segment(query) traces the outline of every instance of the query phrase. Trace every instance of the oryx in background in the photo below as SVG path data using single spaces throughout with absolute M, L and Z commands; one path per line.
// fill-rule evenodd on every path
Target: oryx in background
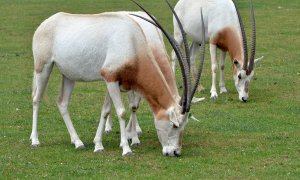
M 233 70 L 233 79 L 241 101 L 246 102 L 249 96 L 249 84 L 254 74 L 254 67 L 256 62 L 262 58 L 255 60 L 256 38 L 256 31 L 253 4 L 252 0 L 250 0 L 251 7 L 252 27 L 252 36 L 251 55 L 248 59 L 248 53 L 246 35 L 239 11 L 234 1 L 230 0 L 179 0 L 175 7 L 175 10 L 178 15 L 183 27 L 184 31 L 191 37 L 193 42 L 190 49 L 191 57 L 191 68 L 194 74 L 196 73 L 195 66 L 195 61 L 198 49 L 202 41 L 202 25 L 200 19 L 199 9 L 202 8 L 204 20 L 205 38 L 205 42 L 209 43 L 211 59 L 212 79 L 212 84 L 210 92 L 212 100 L 218 97 L 216 86 L 217 60 L 217 49 L 221 49 L 220 62 L 220 93 L 225 93 L 228 91 L 225 87 L 224 76 L 225 60 L 226 52 L 230 53 L 229 54 Z M 181 45 L 183 41 L 183 37 L 180 32 L 180 28 L 174 16 L 173 20 L 174 28 L 174 39 Z M 175 65 L 176 57 L 174 52 L 172 52 L 173 70 L 175 70 Z

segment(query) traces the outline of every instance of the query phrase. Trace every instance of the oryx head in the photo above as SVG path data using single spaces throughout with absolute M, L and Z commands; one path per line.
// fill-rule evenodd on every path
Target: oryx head
M 254 65 L 262 58 L 254 59 L 255 57 L 256 41 L 256 30 L 254 12 L 253 4 L 252 0 L 250 0 L 251 8 L 252 28 L 252 38 L 251 53 L 250 58 L 248 64 L 248 54 L 247 41 L 245 32 L 241 16 L 234 0 L 233 2 L 235 6 L 240 26 L 242 35 L 243 45 L 243 50 L 244 54 L 243 61 L 243 66 L 239 63 L 238 59 L 234 59 L 234 66 L 236 67 L 236 71 L 234 73 L 234 79 L 236 88 L 239 94 L 239 98 L 242 102 L 246 102 L 248 100 L 249 94 L 249 85 L 252 78 L 254 74 Z
M 183 29 L 182 25 L 177 15 L 172 7 L 167 0 L 165 0 L 177 21 L 180 28 L 184 43 L 184 51 L 176 41 L 159 23 L 153 16 L 140 5 L 134 1 L 133 2 L 139 6 L 142 10 L 146 12 L 153 21 L 147 19 L 137 15 L 131 14 L 145 20 L 159 28 L 164 34 L 167 38 L 173 48 L 175 52 L 180 65 L 180 68 L 183 81 L 183 94 L 179 103 L 173 106 L 164 112 L 161 113 L 161 116 L 155 116 L 155 124 L 157 131 L 158 137 L 162 146 L 163 150 L 162 151 L 164 155 L 171 156 L 179 156 L 181 153 L 182 142 L 183 132 L 184 128 L 187 123 L 192 99 L 196 91 L 196 89 L 200 81 L 204 59 L 205 43 L 205 33 L 203 21 L 202 9 L 198 9 L 201 16 L 202 26 L 202 31 L 201 62 L 199 65 L 198 75 L 197 76 L 196 81 L 193 87 L 191 87 L 191 82 L 189 62 L 190 60 L 190 54 L 187 41 L 186 34 Z

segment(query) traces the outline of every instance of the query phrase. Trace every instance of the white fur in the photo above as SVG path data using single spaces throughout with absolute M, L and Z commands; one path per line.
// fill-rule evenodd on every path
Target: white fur
M 160 30 L 148 22 L 130 14 L 135 14 L 141 16 L 150 20 L 149 16 L 145 13 L 143 12 L 139 12 L 124 11 L 120 12 L 117 12 L 123 15 L 126 15 L 133 19 L 140 26 L 143 31 L 149 46 L 152 48 L 156 48 L 161 50 L 165 52 L 165 47 L 162 34 Z M 136 92 L 130 91 L 132 92 L 128 92 L 128 96 L 129 104 L 131 110 L 131 114 L 130 119 L 126 128 L 127 134 L 127 138 L 131 140 L 132 144 L 130 145 L 136 145 L 141 144 L 139 140 L 138 135 L 142 133 L 142 131 L 138 123 L 136 112 L 139 105 L 139 103 L 141 99 L 140 95 Z M 109 133 L 112 129 L 112 123 L 111 116 L 108 116 L 107 121 L 106 119 L 105 131 Z
M 183 122 L 187 122 L 187 116 L 179 114 L 181 108 L 178 104 L 179 96 L 176 87 L 175 78 L 173 74 L 163 74 L 152 54 L 151 47 L 155 47 L 157 43 L 148 43 L 144 31 L 139 24 L 126 14 L 122 13 L 105 13 L 93 15 L 76 15 L 64 13 L 57 13 L 46 20 L 39 26 L 34 35 L 33 40 L 33 52 L 35 69 L 33 83 L 33 123 L 31 137 L 33 146 L 38 146 L 39 142 L 37 132 L 37 123 L 38 111 L 41 97 L 46 87 L 52 68 L 55 63 L 63 77 L 63 81 L 61 94 L 57 102 L 60 112 L 64 120 L 71 137 L 72 144 L 73 142 L 76 148 L 82 148 L 83 144 L 76 132 L 68 112 L 68 105 L 75 81 L 87 81 L 104 80 L 101 75 L 102 69 L 109 73 L 116 72 L 130 63 L 134 60 L 140 60 L 136 57 L 140 54 L 147 55 L 148 59 L 159 76 L 152 81 L 162 84 L 160 85 L 166 89 L 167 94 L 160 94 L 160 97 L 153 97 L 153 99 L 158 99 L 162 96 L 168 97 L 170 101 L 169 107 L 165 107 L 159 106 L 155 116 L 168 118 L 162 120 L 155 118 L 157 122 L 171 122 L 168 116 L 168 109 L 174 107 L 175 117 L 179 119 L 173 121 Z M 123 150 L 122 155 L 131 155 L 132 152 L 128 144 L 124 119 L 125 109 L 120 94 L 119 79 L 113 80 L 105 79 L 108 91 L 102 109 L 100 121 L 94 141 L 95 145 L 95 152 L 103 151 L 102 136 L 106 120 L 113 104 L 116 110 L 120 125 L 120 132 L 121 138 L 120 145 Z M 167 139 L 168 143 L 167 146 L 175 147 L 168 150 L 167 154 L 180 155 L 181 149 L 178 145 L 179 135 L 183 129 L 185 123 L 181 123 L 179 128 L 171 127 L 171 133 L 164 134 L 158 138 Z M 176 90 L 171 91 L 172 87 L 166 82 L 166 76 L 170 76 Z M 164 132 L 169 132 L 170 127 L 162 127 Z M 161 51 L 165 51 L 163 44 L 157 44 L 164 49 Z M 139 87 L 138 83 L 133 87 Z M 147 38 L 153 39 L 152 35 Z M 163 54 L 167 58 L 167 53 Z M 141 77 L 145 77 L 141 73 Z M 168 61 L 165 62 L 169 65 Z
M 240 42 L 242 42 L 240 27 L 235 7 L 231 0 L 179 0 L 175 7 L 175 10 L 179 17 L 182 23 L 184 29 L 187 34 L 192 38 L 193 42 L 191 49 L 191 64 L 194 76 L 196 76 L 197 73 L 195 69 L 195 59 L 197 56 L 197 52 L 199 48 L 199 44 L 201 43 L 202 31 L 200 15 L 200 9 L 202 8 L 203 15 L 205 28 L 206 42 L 209 43 L 211 39 L 217 36 L 218 32 L 220 32 L 225 28 L 230 27 L 233 31 L 238 37 Z M 218 67 L 217 58 L 217 46 L 214 44 L 210 44 L 211 65 L 212 75 L 211 98 L 215 100 L 218 96 L 216 85 L 216 75 Z M 220 93 L 226 93 L 227 91 L 225 86 L 224 69 L 226 52 L 221 50 L 220 63 Z M 178 43 L 182 45 L 182 37 L 179 32 L 179 28 L 176 20 L 173 17 L 174 29 L 174 36 Z M 243 91 L 244 87 L 236 86 L 236 88 L 239 94 L 239 98 L 242 102 L 242 98 L 248 99 L 248 95 Z M 172 53 L 173 66 L 173 70 L 175 70 L 175 65 L 176 57 L 174 51 Z M 243 52 L 241 45 L 238 51 Z M 239 84 L 238 83 L 235 76 L 235 84 Z M 237 76 L 239 72 L 233 75 Z M 246 79 L 251 79 L 251 75 L 250 77 Z M 238 59 L 241 61 L 243 59 Z

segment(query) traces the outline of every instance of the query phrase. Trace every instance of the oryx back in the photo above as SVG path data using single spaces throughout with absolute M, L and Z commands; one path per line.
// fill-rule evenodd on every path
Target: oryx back
M 62 74 L 72 80 L 81 81 L 92 81 L 102 79 L 100 72 L 102 65 L 107 64 L 113 66 L 112 68 L 118 68 L 127 63 L 127 61 L 134 59 L 139 41 L 144 39 L 144 37 L 140 30 L 136 25 L 129 17 L 121 15 L 117 13 L 105 13 L 93 15 L 81 15 L 62 13 L 57 13 L 46 20 L 42 23 L 35 33 L 33 41 L 33 52 L 35 60 L 36 68 L 42 68 L 43 64 L 50 63 L 55 63 Z

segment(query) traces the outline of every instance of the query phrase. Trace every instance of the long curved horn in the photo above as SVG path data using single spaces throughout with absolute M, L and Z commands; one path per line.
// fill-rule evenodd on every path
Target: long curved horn
M 256 27 L 255 22 L 254 11 L 253 2 L 254 1 L 250 0 L 251 10 L 252 26 L 252 42 L 251 51 L 249 66 L 249 72 L 250 74 L 253 69 L 254 65 L 255 54 L 256 46 Z
M 186 107 L 185 111 L 188 112 L 190 107 L 192 98 L 191 93 L 191 87 L 190 70 L 190 53 L 187 39 L 186 34 L 183 28 L 181 21 L 180 21 L 178 16 L 174 9 L 168 1 L 169 0 L 165 0 L 165 1 L 168 5 L 174 16 L 180 29 L 180 31 L 182 35 L 185 51 L 185 56 L 182 60 L 185 62 L 187 62 L 187 74 L 186 72 L 187 77 L 190 77 L 187 79 L 187 83 L 188 89 L 186 93 Z M 181 102 L 183 105 L 182 99 Z
M 189 103 L 188 99 L 190 96 L 190 80 L 189 69 L 187 63 L 183 58 L 184 56 L 182 52 L 181 48 L 174 38 L 163 28 L 160 24 L 149 12 L 136 2 L 134 0 L 130 0 L 133 2 L 138 6 L 153 20 L 156 25 L 155 26 L 157 27 L 163 32 L 170 43 L 174 50 L 180 65 L 182 77 L 183 79 L 184 90 L 182 104 L 182 114 L 183 114 L 188 111 L 186 111 L 186 110 L 189 105 L 190 101 Z M 149 22 L 152 24 L 154 24 L 152 22 L 138 15 L 132 14 L 130 15 L 133 15 Z
M 203 16 L 202 9 L 202 7 L 200 11 L 201 15 L 202 30 L 202 34 L 201 51 L 201 58 L 199 66 L 197 75 L 194 87 L 193 87 L 191 95 L 191 99 L 192 99 L 194 95 L 199 84 L 202 72 L 203 64 L 204 64 L 205 50 L 205 29 Z M 190 108 L 189 106 L 187 110 L 189 113 Z
M 248 63 L 248 52 L 247 41 L 245 32 L 244 27 L 241 16 L 236 4 L 235 0 L 232 0 L 233 3 L 235 7 L 237 14 L 240 25 L 242 36 L 243 41 L 244 57 L 244 61 L 243 68 L 246 72 L 247 69 Z

